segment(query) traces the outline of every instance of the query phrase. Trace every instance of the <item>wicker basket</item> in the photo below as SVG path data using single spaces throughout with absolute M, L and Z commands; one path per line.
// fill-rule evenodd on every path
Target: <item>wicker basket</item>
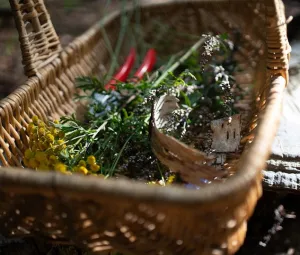
M 53 241 L 73 243 L 96 253 L 114 249 L 134 254 L 234 254 L 244 241 L 247 226 L 246 221 L 251 215 L 258 199 L 262 195 L 261 182 L 261 172 L 269 155 L 272 142 L 279 122 L 283 91 L 288 81 L 288 65 L 290 48 L 286 35 L 286 23 L 283 3 L 279 0 L 180 0 L 140 1 L 141 23 L 148 35 L 146 39 L 151 43 L 151 27 L 148 21 L 154 17 L 160 17 L 164 22 L 175 25 L 177 31 L 188 31 L 193 34 L 230 32 L 236 29 L 242 31 L 243 48 L 239 50 L 239 61 L 251 73 L 256 85 L 254 89 L 253 116 L 246 139 L 247 146 L 235 166 L 237 173 L 224 183 L 209 185 L 200 190 L 187 190 L 183 188 L 148 186 L 142 183 L 124 180 L 103 180 L 95 177 L 67 176 L 52 172 L 35 172 L 21 168 L 20 160 L 28 143 L 24 129 L 33 115 L 37 115 L 43 119 L 54 118 L 81 110 L 82 106 L 76 105 L 72 99 L 75 92 L 74 79 L 79 76 L 98 72 L 99 64 L 109 64 L 109 54 L 105 46 L 102 25 L 98 23 L 63 50 L 42 0 L 28 0 L 24 1 L 10 0 L 20 38 L 25 73 L 28 77 L 28 81 L 1 102 L 0 133 L 0 159 L 2 166 L 0 173 L 0 227 L 2 235 L 13 236 L 33 235 L 46 238 Z M 119 32 L 119 23 L 120 13 L 117 11 L 106 17 L 104 25 L 108 37 L 113 43 Z M 169 50 L 181 47 L 182 41 L 175 39 Z

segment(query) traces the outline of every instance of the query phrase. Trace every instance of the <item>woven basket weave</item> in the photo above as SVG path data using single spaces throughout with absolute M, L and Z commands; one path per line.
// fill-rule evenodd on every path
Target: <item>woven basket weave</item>
M 0 103 L 0 159 L 2 167 L 0 171 L 0 228 L 3 235 L 12 236 L 33 235 L 60 242 L 66 241 L 99 253 L 114 249 L 134 254 L 234 254 L 244 241 L 247 226 L 246 221 L 251 215 L 258 199 L 261 195 L 261 172 L 269 155 L 272 142 L 279 122 L 283 91 L 288 81 L 288 65 L 290 48 L 286 35 L 286 23 L 283 3 L 279 0 L 226 0 L 176 0 L 140 1 L 141 23 L 148 36 L 144 39 L 151 43 L 152 34 L 150 20 L 156 17 L 173 26 L 177 31 L 185 31 L 198 35 L 209 32 L 220 33 L 238 30 L 242 32 L 243 47 L 239 51 L 238 60 L 251 75 L 250 82 L 255 81 L 254 94 L 252 108 L 253 112 L 248 134 L 245 139 L 247 144 L 243 153 L 235 166 L 237 173 L 225 182 L 206 186 L 200 190 L 188 190 L 176 187 L 162 187 L 148 186 L 142 183 L 124 180 L 104 180 L 94 177 L 66 176 L 53 172 L 35 172 L 21 168 L 21 159 L 28 142 L 24 130 L 33 115 L 37 115 L 44 120 L 82 111 L 82 106 L 74 103 L 73 96 L 75 92 L 74 81 L 77 76 L 98 73 L 100 64 L 109 65 L 109 54 L 104 42 L 102 23 L 94 26 L 64 49 L 61 48 L 59 40 L 52 25 L 49 15 L 42 0 L 28 0 L 24 1 L 10 0 L 20 38 L 25 73 L 28 77 L 28 81 Z M 119 32 L 120 13 L 117 11 L 106 17 L 104 24 L 106 34 L 111 42 L 115 42 Z M 174 40 L 169 49 L 174 51 L 181 48 L 182 40 Z M 125 45 L 121 50 L 127 53 Z

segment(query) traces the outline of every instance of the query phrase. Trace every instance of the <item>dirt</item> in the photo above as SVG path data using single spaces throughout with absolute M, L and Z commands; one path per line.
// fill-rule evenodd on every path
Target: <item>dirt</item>
M 259 201 L 254 213 L 249 222 L 247 236 L 244 244 L 237 254 L 240 255 L 254 255 L 258 254 L 269 255 L 300 255 L 300 234 L 299 230 L 300 216 L 300 207 L 298 195 L 292 194 L 275 193 L 269 191 L 265 191 L 263 197 Z M 288 214 L 284 217 L 284 211 Z
M 276 193 L 265 190 L 263 196 L 259 201 L 254 213 L 249 222 L 247 236 L 244 244 L 238 252 L 237 255 L 300 255 L 300 233 L 299 229 L 300 223 L 300 211 L 299 194 L 294 194 Z M 71 1 L 49 0 L 46 2 L 50 12 L 54 17 L 53 22 L 61 39 L 62 44 L 66 45 L 76 36 L 80 34 L 98 20 L 103 12 L 103 0 L 86 0 L 83 5 L 81 0 Z M 5 97 L 27 78 L 23 74 L 21 63 L 21 56 L 18 44 L 18 37 L 10 13 L 1 3 L 6 1 L 0 0 L 0 50 L 1 54 L 0 73 L 0 97 Z M 84 252 L 74 247 L 66 246 L 52 246 L 40 240 L 29 239 L 6 239 L 0 236 L 0 255 L 28 255 L 43 254 L 52 255 L 61 254 L 68 255 L 84 254 Z M 299 1 L 293 0 L 285 0 L 287 7 L 287 15 L 300 15 L 300 5 Z M 290 35 L 295 37 L 300 23 L 292 24 Z M 110 1 L 115 4 L 117 1 Z

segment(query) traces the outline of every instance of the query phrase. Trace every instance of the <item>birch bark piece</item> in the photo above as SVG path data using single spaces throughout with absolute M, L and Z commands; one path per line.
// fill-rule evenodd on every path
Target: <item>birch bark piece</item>
M 203 184 L 203 179 L 209 180 L 213 180 L 216 178 L 224 176 L 224 171 L 217 171 L 211 164 L 215 161 L 214 157 L 206 155 L 204 152 L 194 149 L 174 138 L 161 132 L 159 129 L 163 128 L 167 123 L 172 112 L 179 108 L 178 104 L 178 100 L 175 96 L 165 95 L 155 101 L 152 111 L 152 117 L 150 125 L 151 143 L 153 151 L 157 158 L 173 172 L 178 172 L 184 180 L 194 184 Z
M 216 120 L 211 121 L 211 128 L 213 132 L 211 149 L 212 148 L 215 152 L 236 152 L 239 147 L 240 142 L 241 138 L 241 116 L 239 113 L 228 118 L 224 118 Z

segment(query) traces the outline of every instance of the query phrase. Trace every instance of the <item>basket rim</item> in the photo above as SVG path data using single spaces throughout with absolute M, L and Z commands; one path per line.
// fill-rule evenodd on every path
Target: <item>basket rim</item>
M 36 172 L 19 168 L 3 167 L 0 171 L 0 189 L 4 190 L 15 191 L 18 193 L 36 193 L 37 189 L 41 193 L 49 194 L 49 191 L 56 194 L 65 190 L 73 191 L 76 196 L 80 191 L 80 195 L 99 192 L 109 194 L 113 196 L 120 196 L 120 193 L 124 197 L 146 201 L 177 203 L 192 205 L 195 203 L 207 203 L 237 195 L 238 191 L 247 191 L 252 184 L 256 181 L 258 176 L 261 176 L 261 172 L 270 153 L 272 141 L 279 123 L 279 114 L 286 81 L 282 76 L 278 76 L 276 81 L 280 83 L 278 91 L 266 104 L 267 108 L 263 119 L 260 120 L 257 129 L 257 134 L 252 143 L 247 149 L 243 151 L 237 165 L 237 173 L 232 177 L 223 183 L 215 183 L 205 186 L 199 190 L 189 190 L 183 187 L 172 186 L 162 187 L 155 185 L 151 186 L 134 180 L 130 180 L 110 179 L 104 180 L 98 177 L 79 176 L 75 175 L 69 176 L 54 172 Z M 67 50 L 76 48 L 85 43 L 84 38 L 86 34 L 92 34 L 102 26 L 108 24 L 120 15 L 120 10 L 116 10 L 102 19 L 80 36 L 76 38 L 59 54 L 59 59 L 63 54 L 69 56 Z M 139 7 L 146 8 L 162 4 L 212 2 L 212 0 L 160 0 L 158 2 L 149 2 L 142 0 Z M 213 2 L 228 2 L 228 0 L 214 0 Z M 36 79 L 36 77 L 32 77 L 28 79 Z M 237 1 L 246 1 L 244 0 L 234 0 Z M 128 10 L 134 7 L 130 6 Z

